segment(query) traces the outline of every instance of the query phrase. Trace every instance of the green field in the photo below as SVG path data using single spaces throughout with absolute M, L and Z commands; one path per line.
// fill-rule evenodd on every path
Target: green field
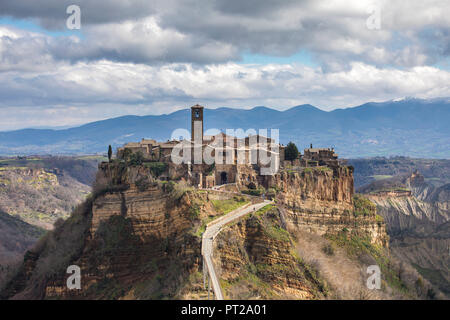
M 377 182 L 379 180 L 383 180 L 388 179 L 394 177 L 391 175 L 375 175 L 371 176 L 368 177 L 374 178 Z

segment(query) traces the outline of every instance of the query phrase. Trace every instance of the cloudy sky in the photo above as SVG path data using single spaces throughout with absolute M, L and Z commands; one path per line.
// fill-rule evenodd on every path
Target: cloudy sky
M 0 131 L 29 127 L 68 126 L 128 114 L 140 115 L 169 113 L 199 103 L 211 108 L 227 106 L 245 108 L 263 105 L 281 110 L 307 102 L 325 110 L 349 107 L 370 101 L 383 101 L 405 97 L 432 98 L 450 96 L 450 1 L 446 0 L 322 0 L 126 0 L 0 0 L 0 107 L 2 111 Z M 70 30 L 66 21 L 74 22 L 67 9 L 72 4 L 81 8 L 81 28 Z

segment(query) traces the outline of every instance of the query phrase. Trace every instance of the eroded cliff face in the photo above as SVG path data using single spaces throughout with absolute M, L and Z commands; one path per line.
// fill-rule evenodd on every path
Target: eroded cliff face
M 311 208 L 311 211 L 324 212 L 324 213 L 331 212 L 335 209 L 341 211 L 346 209 L 350 210 L 352 205 L 352 197 L 354 192 L 353 183 L 353 175 L 351 169 L 346 167 L 339 167 L 335 169 L 321 167 L 319 168 L 306 168 L 301 172 L 292 172 L 284 171 L 276 175 L 272 178 L 271 185 L 282 192 L 279 198 L 286 206 L 294 209 L 300 207 Z
M 439 290 L 448 296 L 450 292 L 450 281 L 448 248 L 450 244 L 449 219 L 450 185 L 440 185 L 434 180 L 428 182 L 420 172 L 416 171 L 412 173 L 403 174 L 384 179 L 380 179 L 360 188 L 361 192 L 377 206 L 377 212 L 386 220 L 387 231 L 390 236 L 390 247 L 394 257 L 405 263 L 410 264 L 420 273 L 423 278 L 429 280 L 434 286 L 430 296 L 441 296 Z
M 444 208 L 448 204 L 442 203 L 431 203 L 422 201 L 411 195 L 396 194 L 392 192 L 388 195 L 381 195 L 377 194 L 365 196 L 377 205 L 377 212 L 382 216 L 383 216 L 388 226 L 389 232 L 393 234 L 397 234 L 407 230 L 411 230 L 430 231 L 432 227 L 448 221 L 448 214 L 449 210 Z
M 247 217 L 222 231 L 215 240 L 215 251 L 214 262 L 216 266 L 216 272 L 220 275 L 221 283 L 226 298 L 231 299 L 317 299 L 324 298 L 327 294 L 327 287 L 317 276 L 310 266 L 305 265 L 296 253 L 295 247 L 290 235 L 282 226 L 279 212 L 277 208 L 271 206 L 255 214 L 251 214 Z
M 51 233 L 26 259 L 15 280 L 2 293 L 3 297 L 19 299 L 63 298 L 102 299 L 146 299 L 200 297 L 202 293 L 198 274 L 201 269 L 201 235 L 198 231 L 206 221 L 221 213 L 215 210 L 212 201 L 233 196 L 189 188 L 182 183 L 156 181 L 150 169 L 142 165 L 132 166 L 121 163 L 102 163 L 99 167 L 93 196 L 61 226 Z M 353 176 L 350 168 L 341 167 L 334 169 L 310 169 L 300 173 L 283 172 L 271 178 L 270 187 L 276 190 L 276 208 L 245 219 L 225 229 L 216 239 L 215 262 L 220 274 L 228 298 L 271 298 L 314 299 L 327 297 L 327 286 L 313 269 L 297 255 L 296 234 L 310 232 L 320 236 L 352 230 L 369 235 L 371 243 L 385 246 L 387 242 L 383 221 L 376 221 L 373 211 L 366 215 L 356 215 L 353 200 Z M 69 290 L 66 285 L 67 269 L 72 264 L 81 268 L 82 290 Z
M 405 178 L 404 186 L 411 191 L 399 190 L 392 190 L 388 192 L 374 192 L 365 196 L 377 205 L 377 211 L 386 221 L 391 239 L 391 248 L 396 257 L 411 264 L 427 279 L 446 295 L 450 297 L 450 259 L 448 253 L 448 249 L 450 245 L 450 224 L 449 219 L 450 191 L 449 184 L 437 188 L 425 183 L 423 176 L 416 172 Z
M 119 289 L 117 293 L 118 297 L 139 298 L 155 298 L 170 297 L 176 294 L 177 288 L 183 284 L 192 272 L 198 269 L 201 259 L 200 249 L 201 243 L 200 239 L 192 234 L 196 216 L 192 209 L 194 202 L 199 206 L 199 211 L 211 209 L 206 200 L 206 194 L 173 189 L 175 184 L 155 182 L 143 166 L 127 167 L 124 172 L 111 172 L 111 166 L 100 167 L 98 181 L 112 179 L 116 185 L 127 185 L 128 189 L 108 192 L 96 199 L 92 206 L 92 219 L 89 231 L 89 237 L 80 259 L 74 262 L 86 273 L 84 277 L 86 291 L 82 295 L 99 297 L 98 286 L 105 282 L 110 287 L 112 281 Z M 59 296 L 68 294 L 65 287 L 49 285 L 46 290 L 46 297 Z M 105 291 L 106 296 L 111 295 L 111 288 Z
M 275 176 L 272 182 L 273 186 L 280 191 L 277 196 L 277 202 L 283 205 L 282 214 L 287 229 L 292 233 L 305 231 L 321 235 L 339 232 L 343 230 L 363 232 L 368 233 L 372 243 L 388 247 L 388 241 L 384 222 L 377 220 L 375 212 L 367 215 L 356 215 L 353 201 L 353 171 L 347 167 L 339 167 L 334 169 L 327 168 L 313 169 L 306 170 L 300 173 L 296 172 L 283 172 Z
M 403 183 L 405 189 L 381 190 L 377 190 L 366 195 L 370 200 L 376 203 L 379 214 L 383 216 L 387 223 L 390 233 L 396 234 L 408 230 L 416 230 L 420 232 L 430 232 L 431 228 L 447 222 L 450 218 L 450 185 L 445 185 L 437 188 L 427 184 L 423 176 L 419 172 L 415 172 L 410 175 L 405 177 Z
M 208 195 L 192 191 L 188 188 L 184 190 L 172 183 L 163 183 L 155 181 L 144 166 L 120 167 L 114 165 L 102 164 L 99 168 L 96 184 L 96 195 L 79 216 L 75 215 L 60 228 L 54 231 L 40 249 L 39 247 L 33 255 L 33 266 L 25 260 L 23 275 L 18 275 L 17 279 L 27 280 L 19 286 L 6 290 L 10 298 L 75 298 L 98 299 L 136 298 L 153 298 L 172 297 L 201 263 L 201 239 L 192 232 L 198 221 L 199 215 L 211 213 L 211 206 L 207 199 Z M 66 268 L 70 265 L 77 265 L 81 268 L 82 290 L 68 290 L 66 284 L 67 277 Z M 63 237 L 75 232 L 76 242 L 72 245 L 78 247 L 67 251 L 63 246 L 70 246 Z M 84 221 L 74 230 L 71 225 L 78 225 L 80 219 Z M 46 271 L 46 264 L 50 269 Z
M 391 297 L 389 293 L 373 294 L 365 287 L 365 271 L 368 264 L 376 264 L 375 260 L 381 256 L 388 258 L 388 238 L 384 221 L 376 213 L 375 205 L 366 199 L 353 195 L 353 176 L 350 168 L 340 167 L 333 170 L 328 168 L 311 168 L 302 172 L 283 172 L 269 179 L 269 188 L 276 189 L 276 203 L 272 208 L 251 214 L 244 219 L 224 229 L 217 237 L 215 243 L 215 264 L 222 280 L 223 291 L 228 298 L 235 299 L 249 298 L 288 299 L 311 299 L 334 298 L 358 299 L 363 298 L 385 299 Z M 358 249 L 358 245 L 370 247 L 376 258 L 372 257 L 369 253 Z M 340 265 L 337 269 L 334 261 L 339 261 Z M 336 242 L 344 247 L 336 247 Z

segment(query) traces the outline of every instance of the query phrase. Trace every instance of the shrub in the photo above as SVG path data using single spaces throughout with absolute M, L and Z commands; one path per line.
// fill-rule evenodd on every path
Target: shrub
M 149 177 L 145 176 L 146 177 L 141 177 L 140 179 L 135 182 L 136 186 L 140 192 L 143 192 L 147 190 L 151 183 L 149 180 Z
M 245 194 L 256 196 L 261 196 L 264 192 L 265 194 L 265 189 L 261 187 L 256 189 L 242 190 L 241 192 Z
M 310 168 L 304 168 L 303 173 L 312 173 L 313 170 Z
M 328 244 L 327 244 L 322 247 L 322 251 L 329 256 L 335 255 L 334 254 L 334 246 L 330 243 Z
M 355 194 L 353 198 L 354 206 L 354 211 L 353 213 L 355 217 L 362 216 L 370 216 L 372 217 L 376 215 L 376 205 L 368 199 L 359 194 Z
M 377 214 L 376 217 L 376 221 L 379 225 L 383 223 L 384 222 L 384 218 L 381 216 Z
M 154 177 L 158 177 L 167 170 L 167 164 L 162 162 L 148 162 L 143 165 L 148 168 L 149 168 L 151 172 Z
M 200 205 L 197 203 L 193 203 L 189 209 L 189 212 L 192 219 L 198 219 L 200 216 Z

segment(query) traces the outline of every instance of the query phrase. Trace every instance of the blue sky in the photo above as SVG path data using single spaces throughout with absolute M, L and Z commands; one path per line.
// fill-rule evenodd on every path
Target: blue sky
M 82 30 L 70 30 L 66 28 L 63 28 L 59 31 L 49 30 L 42 27 L 34 21 L 30 19 L 17 19 L 10 17 L 0 17 L 0 25 L 10 26 L 16 28 L 23 30 L 44 34 L 51 37 L 71 36 L 75 36 L 83 38 Z
M 295 54 L 283 57 L 281 56 L 273 56 L 260 54 L 244 53 L 242 56 L 242 60 L 238 63 L 247 64 L 262 64 L 260 65 L 269 64 L 288 64 L 299 63 L 306 66 L 312 67 L 316 67 L 319 65 L 314 62 L 311 52 L 310 54 L 307 50 L 302 50 Z

